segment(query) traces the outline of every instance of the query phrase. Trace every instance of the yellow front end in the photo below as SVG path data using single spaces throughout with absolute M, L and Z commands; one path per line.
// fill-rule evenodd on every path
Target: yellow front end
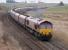
M 39 39 L 48 41 L 52 38 L 52 34 L 50 34 L 54 32 L 53 31 L 52 29 L 40 29 L 36 30 L 39 32 Z
M 46 36 L 44 35 L 48 36 L 50 32 L 51 34 L 53 32 L 52 29 L 40 29 L 39 32 L 41 35 Z
M 52 38 L 52 34 L 50 33 L 53 33 L 53 27 L 52 23 L 51 23 L 47 21 L 44 22 L 40 24 L 38 29 L 37 30 L 39 33 L 40 38 L 44 40 L 45 39 L 46 40 L 50 40 Z

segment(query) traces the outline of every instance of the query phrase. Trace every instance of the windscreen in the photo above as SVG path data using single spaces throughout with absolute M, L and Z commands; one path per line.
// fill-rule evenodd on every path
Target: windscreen
M 51 29 L 52 28 L 52 24 L 48 23 L 42 23 L 40 26 L 41 29 Z

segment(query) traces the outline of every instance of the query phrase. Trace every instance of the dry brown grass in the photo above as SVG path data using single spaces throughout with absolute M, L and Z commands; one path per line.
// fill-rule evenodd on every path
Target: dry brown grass
M 45 19 L 52 22 L 54 26 L 54 30 L 53 28 L 54 31 L 53 35 L 60 40 L 66 45 L 68 46 L 68 13 L 66 12 L 60 12 L 60 13 L 56 11 L 56 12 L 49 11 L 51 12 L 47 11 L 45 15 L 46 16 Z

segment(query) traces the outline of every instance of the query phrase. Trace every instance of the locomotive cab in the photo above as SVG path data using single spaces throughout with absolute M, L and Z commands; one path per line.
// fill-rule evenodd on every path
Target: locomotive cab
M 39 31 L 42 37 L 42 39 L 49 41 L 47 40 L 51 39 L 52 35 L 51 33 L 53 32 L 52 28 L 53 30 L 53 26 L 51 22 L 46 21 L 42 23 L 39 25 Z

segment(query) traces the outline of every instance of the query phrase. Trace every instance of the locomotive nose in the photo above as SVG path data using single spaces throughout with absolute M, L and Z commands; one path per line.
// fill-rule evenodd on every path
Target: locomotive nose
M 44 35 L 45 36 L 46 35 L 50 35 L 48 34 L 52 32 L 52 30 L 50 29 L 40 29 L 40 34 L 41 32 L 43 36 Z
M 52 33 L 52 29 L 40 29 L 41 36 L 41 40 L 45 40 L 48 41 L 52 38 L 52 34 L 50 33 Z

